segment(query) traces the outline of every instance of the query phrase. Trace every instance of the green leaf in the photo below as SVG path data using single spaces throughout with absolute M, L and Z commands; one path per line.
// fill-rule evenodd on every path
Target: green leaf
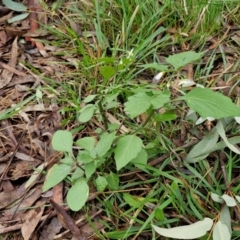
M 84 164 L 88 163 L 93 162 L 93 158 L 92 157 L 88 151 L 79 151 L 78 155 L 77 156 L 77 161 L 83 164 Z
M 22 12 L 27 11 L 27 7 L 24 5 L 17 2 L 15 2 L 11 0 L 4 0 L 2 1 L 5 6 L 10 9 L 17 12 Z
M 61 163 L 66 164 L 71 166 L 74 162 L 74 159 L 68 156 L 60 160 Z
M 109 172 L 111 173 L 107 176 L 106 181 L 107 179 L 109 189 L 115 191 L 113 190 L 118 190 L 119 188 L 119 179 L 118 175 L 112 172 Z
M 117 145 L 114 151 L 115 153 L 115 160 L 117 168 L 118 171 L 125 166 L 133 159 L 136 157 L 141 150 L 142 148 L 142 140 L 138 137 L 134 135 L 130 135 L 122 137 L 118 140 Z
M 43 192 L 47 191 L 48 190 L 53 187 L 59 183 L 64 180 L 71 171 L 71 166 L 64 164 L 54 164 L 50 170 L 49 170 L 47 175 L 43 187 Z
M 95 184 L 97 188 L 98 193 L 99 192 L 103 192 L 107 186 L 108 184 L 108 183 L 105 177 L 100 176 L 99 175 L 95 181 Z
M 223 125 L 221 121 L 218 121 L 218 122 L 216 126 L 217 130 L 219 134 L 222 138 L 228 148 L 234 152 L 238 154 L 240 154 L 240 152 L 234 145 L 229 142 L 226 136 L 225 131 Z
M 165 218 L 164 213 L 162 209 L 163 208 L 159 208 L 159 207 L 155 209 L 154 214 L 155 218 L 160 221 L 163 221 Z
M 190 163 L 194 163 L 199 161 L 207 157 L 211 151 L 216 145 L 219 136 L 217 131 L 215 127 L 211 132 L 206 135 L 200 142 L 196 144 L 193 148 L 188 154 L 185 160 Z
M 230 235 L 232 235 L 231 221 L 231 217 L 229 209 L 227 205 L 225 204 L 222 209 L 220 213 L 220 221 L 227 226 L 227 227 L 229 231 Z
M 226 203 L 227 206 L 229 207 L 233 207 L 237 205 L 237 204 L 234 198 L 226 194 L 223 194 L 222 197 Z
M 156 232 L 165 237 L 181 239 L 195 239 L 203 236 L 211 229 L 213 224 L 213 220 L 209 218 L 204 218 L 204 220 L 185 226 L 175 227 L 169 229 L 163 228 L 153 225 L 152 226 Z
M 140 67 L 144 68 L 145 69 L 152 69 L 160 71 L 158 72 L 163 72 L 168 71 L 168 66 L 159 64 L 159 63 L 154 62 L 154 63 L 140 65 Z
M 90 151 L 94 148 L 95 144 L 95 138 L 93 137 L 86 137 L 82 138 L 76 141 L 76 144 L 86 150 Z
M 88 184 L 87 184 L 85 179 L 82 178 L 75 182 L 75 183 L 69 190 L 67 196 L 67 202 L 69 206 L 72 211 L 78 211 L 83 207 L 87 200 L 89 195 L 89 189 Z
M 132 160 L 131 159 L 131 163 L 132 163 L 136 166 L 138 166 L 138 164 L 145 165 L 147 164 L 148 156 L 148 155 L 145 149 L 142 148 L 140 152 L 138 153 L 137 157 Z M 141 166 L 140 167 L 141 169 Z
M 168 111 L 162 114 L 155 114 L 154 116 L 154 120 L 158 122 L 171 121 L 176 119 L 177 117 L 176 111 L 175 110 L 172 110 Z
M 227 226 L 220 221 L 218 221 L 215 225 L 213 229 L 213 240 L 231 240 L 231 236 L 227 227 Z
M 94 100 L 97 95 L 88 95 L 84 100 L 85 103 L 92 102 L 90 101 Z
M 75 171 L 70 175 L 70 178 L 71 182 L 74 182 L 78 180 L 79 178 L 84 177 L 84 172 L 81 168 L 77 167 Z
M 100 69 L 100 74 L 105 78 L 103 79 L 107 79 L 105 80 L 109 79 L 115 75 L 116 71 L 114 67 L 110 66 L 100 66 L 99 71 Z
M 87 122 L 91 119 L 93 115 L 95 110 L 95 106 L 93 104 L 89 104 L 87 105 L 80 110 L 80 114 L 78 118 L 79 121 L 82 122 Z
M 217 119 L 229 117 L 239 117 L 240 115 L 240 108 L 235 105 L 231 100 L 231 99 L 225 96 L 220 93 L 215 92 L 210 89 L 206 88 L 202 88 L 196 87 L 185 95 L 179 99 L 185 100 L 187 104 L 190 108 L 198 113 L 203 118 L 212 117 Z
M 85 174 L 87 179 L 91 179 L 90 178 L 94 172 L 95 172 L 97 167 L 96 168 L 96 164 L 93 160 L 93 162 L 87 163 L 84 165 Z
M 152 106 L 153 109 L 157 109 L 162 107 L 165 103 L 169 102 L 170 98 L 170 94 L 169 91 L 161 92 L 160 91 L 156 92 L 152 91 L 145 93 L 147 92 L 140 92 L 128 98 L 128 101 L 124 104 L 125 106 L 125 112 L 128 112 L 131 118 L 133 118 L 145 112 Z
M 7 22 L 10 24 L 14 22 L 22 20 L 26 18 L 27 18 L 30 13 L 24 13 L 20 14 L 9 19 Z
M 127 193 L 123 193 L 123 195 L 124 201 L 132 207 L 134 208 L 138 207 L 138 208 L 142 205 L 143 205 L 140 200 L 139 200 L 135 197 Z
M 197 53 L 193 51 L 187 51 L 189 52 L 178 53 L 180 54 L 175 54 L 166 58 L 166 62 L 172 65 L 176 71 L 183 67 L 190 63 L 194 63 L 193 62 L 202 58 L 204 54 L 204 52 Z
M 99 141 L 96 146 L 95 150 L 98 156 L 101 157 L 105 155 L 111 148 L 111 146 L 115 138 L 115 132 L 109 134 L 109 133 L 106 132 L 102 134 Z
M 54 133 L 52 140 L 52 146 L 54 150 L 62 152 L 67 152 L 71 153 L 72 151 L 73 142 L 73 138 L 71 132 L 64 130 L 58 130 L 58 131 Z

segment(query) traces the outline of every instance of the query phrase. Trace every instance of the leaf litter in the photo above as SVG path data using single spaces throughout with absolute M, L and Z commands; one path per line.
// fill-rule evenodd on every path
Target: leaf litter
M 4 114 L 5 110 L 14 106 L 26 99 L 38 87 L 49 101 L 39 102 L 31 101 L 23 106 L 6 120 L 0 120 L 0 156 L 2 173 L 1 180 L 0 207 L 2 211 L 0 217 L 1 224 L 0 233 L 7 233 L 21 229 L 23 239 L 38 239 L 53 239 L 57 236 L 63 238 L 67 233 L 69 238 L 73 236 L 77 239 L 84 239 L 94 234 L 83 213 L 78 212 L 76 217 L 72 217 L 68 207 L 64 206 L 65 198 L 65 190 L 63 184 L 57 185 L 49 195 L 43 195 L 41 191 L 44 178 L 43 172 L 59 160 L 61 156 L 52 149 L 50 143 L 52 136 L 61 126 L 62 118 L 59 112 L 60 107 L 56 102 L 56 96 L 61 94 L 62 88 L 49 91 L 47 79 L 51 77 L 54 81 L 63 82 L 66 75 L 79 69 L 78 62 L 78 56 L 66 54 L 61 56 L 60 52 L 65 51 L 64 46 L 57 47 L 46 44 L 41 40 L 55 40 L 54 36 L 49 33 L 39 31 L 38 21 L 43 24 L 50 20 L 44 11 L 38 11 L 42 8 L 37 1 L 28 1 L 27 6 L 31 11 L 28 18 L 9 25 L 5 22 L 12 18 L 13 12 L 6 8 L 1 10 L 0 22 L 7 26 L 0 30 L 1 64 L 0 87 L 0 114 Z M 224 81 L 224 77 L 230 72 L 234 74 L 240 71 L 235 64 L 237 57 L 233 48 L 227 44 L 226 38 L 230 36 L 233 41 L 239 43 L 240 33 L 231 26 L 224 27 L 224 34 L 221 38 L 211 37 L 206 43 L 203 50 L 206 50 L 203 60 L 200 64 L 204 67 L 212 56 L 216 57 L 213 68 L 204 78 L 207 82 L 208 87 L 213 86 L 215 81 L 218 89 L 228 89 L 222 93 L 235 97 L 239 95 L 239 86 L 233 84 L 237 75 L 232 75 L 232 80 Z M 174 52 L 172 46 L 166 48 L 164 53 L 159 53 L 159 58 L 163 63 L 167 61 L 167 56 L 178 51 L 182 52 L 195 47 L 185 42 L 180 45 L 176 44 Z M 102 229 L 104 226 L 95 222 L 100 216 L 110 222 L 107 215 L 93 207 L 90 212 L 95 225 L 98 230 Z M 123 175 L 121 180 L 128 181 L 147 179 L 149 175 L 137 171 L 128 175 Z M 195 68 L 190 64 L 178 70 L 186 75 L 187 79 L 193 79 Z M 196 131 L 198 136 L 202 137 L 202 129 L 186 125 L 187 130 L 194 136 Z M 146 195 L 152 185 L 148 188 L 136 189 L 132 191 L 133 195 L 141 194 Z M 186 137 L 177 139 L 179 147 L 183 146 L 187 139 L 186 135 L 182 129 L 178 134 Z M 227 63 L 227 73 L 223 63 L 215 56 L 224 52 Z M 70 24 L 80 38 L 82 31 L 71 19 Z M 178 30 L 173 28 L 169 32 L 173 40 L 179 32 L 184 37 L 179 26 Z M 107 112 L 110 123 L 120 123 L 116 116 Z M 95 205 L 94 199 L 99 195 L 93 187 L 89 199 Z M 160 163 L 170 155 L 152 161 L 151 167 Z M 129 128 L 122 124 L 119 131 L 130 132 Z M 92 132 L 97 125 L 88 126 L 88 132 Z M 126 228 L 116 221 L 116 229 Z M 178 89 L 179 78 L 172 85 Z M 118 206 L 114 205 L 115 212 L 122 212 Z M 200 22 L 196 22 L 194 30 L 195 32 Z M 27 44 L 19 40 L 24 37 Z M 50 201 L 53 207 L 47 207 Z M 94 36 L 90 42 L 94 44 Z M 180 62 L 176 67 L 181 67 Z M 26 68 L 27 64 L 32 68 Z M 193 80 L 197 82 L 201 78 Z M 36 73 L 37 69 L 41 76 Z M 89 55 L 93 54 L 89 50 Z M 33 174 L 37 177 L 32 178 Z

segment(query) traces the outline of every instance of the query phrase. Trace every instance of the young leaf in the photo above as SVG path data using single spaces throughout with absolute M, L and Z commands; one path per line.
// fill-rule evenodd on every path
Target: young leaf
M 203 118 L 212 117 L 217 119 L 229 117 L 239 117 L 240 115 L 240 108 L 235 105 L 231 100 L 231 99 L 227 97 L 220 93 L 215 92 L 210 89 L 206 88 L 202 88 L 196 87 L 185 95 L 179 99 L 185 100 L 187 104 L 190 108 L 198 113 Z
M 142 148 L 142 140 L 138 137 L 134 135 L 129 135 L 121 138 L 120 138 L 114 151 L 115 153 L 115 160 L 117 168 L 118 171 L 125 166 L 133 159 L 134 159 L 141 150 Z
M 136 198 L 138 197 L 133 196 L 128 193 L 123 193 L 123 197 L 124 201 L 132 207 L 134 208 L 138 207 L 138 208 L 142 205 L 143 205 L 139 199 Z
M 216 126 L 217 130 L 219 134 L 222 138 L 228 148 L 234 152 L 238 154 L 240 154 L 240 152 L 234 145 L 229 142 L 226 136 L 225 131 L 223 125 L 221 121 L 218 121 L 218 122 Z
M 52 146 L 54 150 L 63 152 L 67 152 L 71 153 L 72 152 L 73 138 L 71 132 L 64 130 L 58 130 L 58 131 L 54 133 L 52 140 Z
M 95 172 L 97 167 L 96 166 L 96 162 L 95 161 L 88 163 L 84 164 L 84 168 L 86 177 L 87 179 L 91 179 L 90 178 L 94 172 Z
M 100 74 L 105 78 L 103 79 L 107 79 L 105 80 L 109 79 L 115 75 L 116 71 L 114 67 L 110 66 L 100 66 L 99 71 L 100 69 Z
M 80 163 L 84 164 L 93 162 L 93 159 L 88 151 L 79 151 L 78 156 L 77 154 L 77 159 Z
M 153 225 L 152 226 L 156 232 L 165 237 L 180 239 L 195 239 L 199 238 L 203 236 L 211 229 L 213 224 L 213 220 L 209 218 L 204 218 L 204 220 L 185 226 L 171 228 L 169 229 L 161 228 L 157 226 Z
M 99 175 L 95 181 L 95 184 L 97 188 L 98 192 L 103 192 L 107 186 L 108 184 L 108 183 L 105 177 L 100 176 Z
M 90 101 L 94 100 L 97 95 L 88 95 L 84 100 L 85 103 L 92 102 Z
M 80 110 L 80 114 L 78 118 L 79 121 L 85 123 L 83 122 L 88 122 L 92 117 L 94 113 L 95 109 L 95 106 L 93 104 L 89 104 L 87 105 Z
M 227 206 L 229 207 L 233 207 L 237 205 L 235 199 L 232 197 L 226 194 L 223 194 L 222 197 L 226 203 Z
M 157 109 L 163 107 L 164 104 L 170 101 L 170 93 L 169 91 L 165 91 L 161 92 L 160 91 L 156 94 L 154 94 L 151 98 L 151 104 L 153 109 Z
M 118 190 L 119 188 L 119 179 L 118 175 L 112 172 L 109 172 L 111 173 L 107 176 L 106 181 L 107 179 L 109 189 L 115 191 L 113 190 Z
M 216 144 L 219 136 L 215 127 L 211 132 L 206 135 L 200 142 L 196 144 L 193 148 L 188 154 L 185 160 L 190 163 L 194 163 L 207 157 L 213 148 Z
M 8 8 L 14 11 L 18 12 L 22 12 L 27 11 L 27 7 L 24 5 L 20 3 L 12 1 L 13 0 L 2 0 L 3 4 Z
M 86 137 L 82 138 L 76 141 L 76 144 L 86 150 L 90 151 L 94 148 L 95 144 L 95 138 L 93 137 Z
M 187 51 L 189 52 L 178 53 L 180 54 L 175 54 L 166 58 L 166 62 L 172 65 L 176 71 L 183 67 L 190 63 L 194 63 L 193 62 L 202 58 L 204 54 L 204 52 L 197 53 L 193 51 Z
M 215 225 L 213 229 L 213 240 L 231 240 L 231 236 L 227 227 L 227 226 L 220 221 L 218 221 Z
M 49 170 L 47 175 L 43 187 L 43 192 L 47 191 L 48 190 L 53 187 L 59 183 L 64 180 L 71 171 L 71 166 L 64 164 L 54 164 L 50 170 Z
M 101 157 L 105 155 L 111 148 L 111 146 L 115 138 L 115 132 L 109 134 L 109 133 L 106 132 L 102 134 L 99 141 L 96 146 L 95 150 L 98 156 Z
M 229 231 L 230 235 L 232 235 L 231 220 L 230 212 L 228 206 L 225 204 L 220 213 L 220 221 L 227 226 L 227 227 Z
M 67 196 L 67 202 L 69 206 L 72 211 L 78 211 L 83 207 L 87 200 L 89 195 L 89 189 L 88 184 L 87 184 L 85 179 L 82 178 L 80 179 L 74 183 L 74 184 L 69 190 Z

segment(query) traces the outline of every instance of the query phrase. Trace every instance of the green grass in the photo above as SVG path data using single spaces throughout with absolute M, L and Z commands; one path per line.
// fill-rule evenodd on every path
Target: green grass
M 173 54 L 188 50 L 201 51 L 206 50 L 209 45 L 208 38 L 221 39 L 227 29 L 223 26 L 230 20 L 239 26 L 240 12 L 237 5 L 238 1 L 197 1 L 191 0 L 181 1 L 161 0 L 163 1 L 119 0 L 112 1 L 104 0 L 70 2 L 62 6 L 60 14 L 52 16 L 52 24 L 43 27 L 56 38 L 44 42 L 58 48 L 52 53 L 56 59 L 51 64 L 67 67 L 67 71 L 61 70 L 54 75 L 45 76 L 46 84 L 43 88 L 56 96 L 62 118 L 62 128 L 67 128 L 75 132 L 82 131 L 85 136 L 98 135 L 99 131 L 104 131 L 104 112 L 110 113 L 121 123 L 132 132 L 140 129 L 139 133 L 147 150 L 149 159 L 154 159 L 168 152 L 159 142 L 164 141 L 167 148 L 175 149 L 164 162 L 155 166 L 147 166 L 141 167 L 141 171 L 135 174 L 130 174 L 137 169 L 130 165 L 120 172 L 120 190 L 102 194 L 90 204 L 85 207 L 86 213 L 92 204 L 103 210 L 101 221 L 105 231 L 95 230 L 98 239 L 136 239 L 139 235 L 144 236 L 148 239 L 167 239 L 158 236 L 151 228 L 151 223 L 166 228 L 187 224 L 186 220 L 193 223 L 206 217 L 214 218 L 218 216 L 222 206 L 212 201 L 210 195 L 211 191 L 220 195 L 227 190 L 224 179 L 220 173 L 221 165 L 219 157 L 216 152 L 207 159 L 193 165 L 178 160 L 176 154 L 183 158 L 187 154 L 189 148 L 178 151 L 175 141 L 182 132 L 182 126 L 187 122 L 184 118 L 187 111 L 185 106 L 179 104 L 180 113 L 177 121 L 160 124 L 160 135 L 156 134 L 156 130 L 152 121 L 142 128 L 143 120 L 137 119 L 131 120 L 123 110 L 123 105 L 134 89 L 143 86 L 151 85 L 151 80 L 160 70 L 153 67 L 145 68 L 144 65 L 154 63 L 163 64 L 163 58 Z M 220 59 L 223 72 L 229 67 L 229 56 L 223 49 L 224 45 L 232 47 L 236 50 L 234 58 L 239 58 L 239 48 L 234 41 L 230 33 L 223 39 L 222 43 L 200 62 L 193 66 L 195 79 L 201 84 L 207 87 L 215 87 L 221 78 L 226 82 L 234 77 L 235 73 L 221 74 L 217 69 L 216 62 Z M 77 121 L 84 99 L 91 94 L 95 94 L 97 98 L 96 103 L 99 109 L 93 120 L 83 125 Z M 238 170 L 239 157 L 231 152 L 226 152 L 227 158 L 225 164 L 228 182 L 234 179 Z M 187 78 L 184 72 L 167 72 L 159 85 L 161 89 L 166 89 L 168 84 L 178 78 Z M 98 174 L 116 171 L 111 156 L 109 162 L 102 166 Z M 126 200 L 126 193 L 143 199 L 136 205 L 131 205 Z M 234 194 L 239 195 L 239 179 L 235 180 L 228 191 Z M 239 70 L 239 59 L 233 65 L 227 72 L 234 72 Z M 196 126 L 193 130 L 203 137 L 208 131 L 203 127 L 201 131 Z M 77 28 L 74 23 L 90 37 L 85 37 L 77 33 Z M 239 128 L 236 124 L 231 130 L 231 134 L 239 134 Z M 231 91 L 238 85 L 239 80 L 235 79 L 231 87 Z M 192 136 L 188 132 L 185 141 L 190 143 Z M 12 117 L 7 110 L 1 118 Z M 209 77 L 215 70 L 218 74 L 213 78 Z M 33 71 L 35 66 L 27 66 Z M 237 103 L 237 95 L 232 97 Z M 237 236 L 237 231 L 233 231 L 233 236 Z M 237 220 L 233 218 L 233 222 L 237 225 Z M 48 14 L 53 13 L 49 7 Z M 43 100 L 48 100 L 44 95 Z

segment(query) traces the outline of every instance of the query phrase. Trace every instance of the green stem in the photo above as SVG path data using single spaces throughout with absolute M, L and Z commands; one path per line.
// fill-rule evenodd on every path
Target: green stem
M 102 101 L 101 99 L 98 103 L 98 106 L 103 119 L 104 124 L 106 131 L 108 128 L 108 123 L 107 118 L 105 114 L 105 112 L 102 105 Z

